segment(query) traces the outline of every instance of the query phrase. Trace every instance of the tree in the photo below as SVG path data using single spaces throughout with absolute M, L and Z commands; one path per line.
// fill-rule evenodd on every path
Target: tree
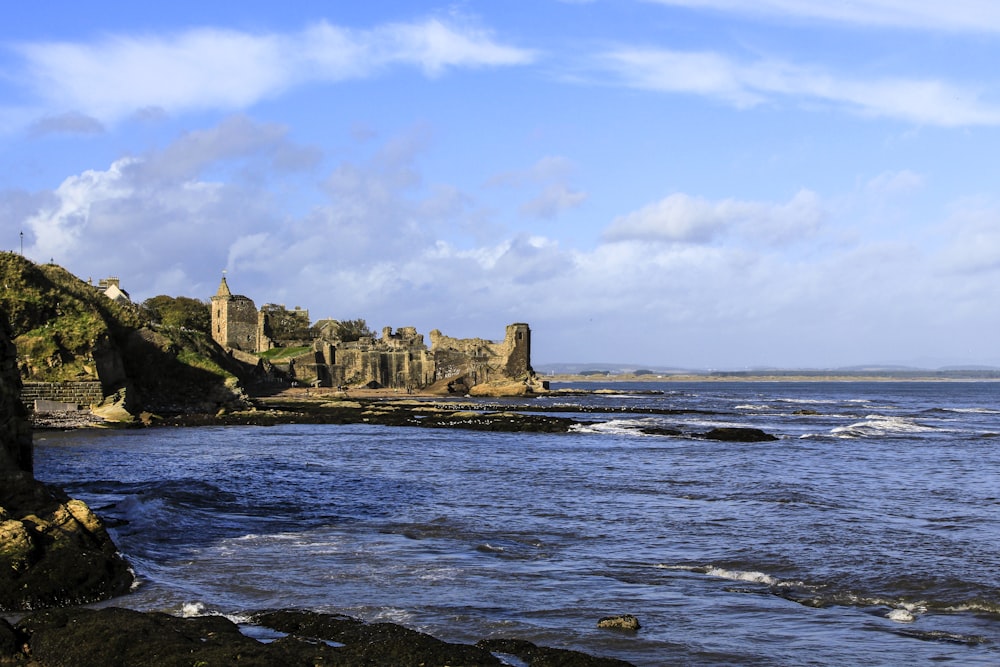
M 317 335 L 325 336 L 338 339 L 343 342 L 349 342 L 356 341 L 363 337 L 374 337 L 375 335 L 368 327 L 364 319 L 356 319 L 340 321 L 328 320 L 318 323 L 313 329 L 317 331 Z
M 204 302 L 190 297 L 172 297 L 165 295 L 160 295 L 146 300 L 142 303 L 142 307 L 147 313 L 151 321 L 165 326 L 182 328 L 210 333 L 211 329 L 211 313 L 210 306 Z
M 278 347 L 301 344 L 312 339 L 309 326 L 308 311 L 296 307 L 294 311 L 286 309 L 283 305 L 275 304 L 266 304 L 260 308 L 265 318 L 265 334 L 272 339 Z

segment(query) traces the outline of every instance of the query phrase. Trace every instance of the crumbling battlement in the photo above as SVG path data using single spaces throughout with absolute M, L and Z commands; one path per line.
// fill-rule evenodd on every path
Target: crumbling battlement
M 430 332 L 432 350 L 434 354 L 436 367 L 435 379 L 439 380 L 462 376 L 468 377 L 473 385 L 504 380 L 522 380 L 533 374 L 530 362 L 530 327 L 524 323 L 516 323 L 507 326 L 505 338 L 500 343 L 479 338 L 461 339 L 446 336 L 436 329 Z

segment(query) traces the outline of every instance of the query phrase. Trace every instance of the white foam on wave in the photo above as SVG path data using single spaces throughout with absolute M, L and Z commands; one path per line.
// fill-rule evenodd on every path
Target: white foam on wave
M 191 618 L 205 615 L 205 605 L 200 602 L 189 602 L 182 605 L 179 615 L 183 618 Z
M 986 414 L 991 415 L 996 414 L 1000 414 L 1000 410 L 980 407 L 971 407 L 967 408 L 946 408 L 945 411 L 966 414 Z
M 968 612 L 977 613 L 1000 614 L 1000 603 L 995 602 L 977 601 L 971 601 L 944 608 L 943 611 L 955 613 L 966 613 Z
M 821 399 L 790 398 L 777 398 L 777 402 L 796 404 L 815 405 L 828 403 L 832 401 Z
M 116 505 L 116 510 L 122 513 L 125 520 L 130 523 L 137 522 L 148 516 L 166 512 L 166 501 L 162 498 L 137 495 L 126 495 Z
M 913 623 L 916 619 L 913 613 L 905 609 L 894 609 L 885 616 L 890 620 L 900 623 Z
M 750 571 L 729 570 L 715 567 L 710 567 L 706 573 L 710 576 L 736 581 L 740 581 L 763 584 L 771 586 L 777 586 L 783 583 L 779 580 L 762 572 Z
M 864 421 L 857 422 L 849 425 L 832 429 L 831 434 L 841 437 L 875 437 L 883 435 L 891 435 L 930 432 L 938 430 L 932 427 L 923 425 L 911 419 L 874 414 L 865 416 Z
M 570 432 L 585 433 L 639 436 L 643 436 L 647 435 L 639 429 L 645 426 L 650 426 L 653 422 L 646 420 L 636 420 L 615 419 L 603 422 L 588 424 L 577 424 L 570 427 Z
M 717 578 L 728 580 L 762 584 L 775 587 L 804 586 L 803 582 L 787 582 L 762 572 L 756 571 L 733 570 L 712 566 L 701 566 L 666 564 L 658 564 L 653 567 L 666 570 L 685 571 L 703 574 Z

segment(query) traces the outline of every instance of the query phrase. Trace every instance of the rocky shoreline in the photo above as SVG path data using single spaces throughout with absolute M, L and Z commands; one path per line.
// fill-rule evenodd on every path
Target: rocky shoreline
M 182 617 L 115 607 L 92 609 L 78 607 L 35 612 L 12 624 L 0 618 L 0 665 L 23 665 L 27 667 L 111 667 L 115 666 L 172 667 L 239 665 L 254 667 L 374 666 L 389 665 L 401 667 L 529 665 L 533 667 L 627 667 L 630 663 L 616 659 L 597 657 L 565 649 L 541 647 L 527 641 L 512 639 L 485 639 L 473 645 L 446 642 L 426 634 L 392 623 L 368 623 L 346 616 L 298 610 L 261 611 L 248 614 L 243 625 L 221 616 Z
M 472 399 L 423 394 L 401 395 L 393 391 L 357 389 L 348 392 L 329 389 L 289 389 L 281 392 L 253 397 L 247 407 L 219 411 L 213 414 L 193 412 L 160 417 L 147 414 L 129 423 L 109 423 L 87 412 L 34 415 L 33 422 L 35 429 L 65 430 L 92 427 L 132 427 L 269 426 L 298 423 L 319 424 L 369 424 L 431 428 L 452 428 L 504 432 L 528 432 L 563 433 L 600 422 L 580 417 L 590 412 L 608 413 L 609 408 L 534 403 L 532 398 L 521 397 L 520 402 L 491 403 L 489 398 Z M 776 440 L 775 436 L 750 428 L 715 428 L 705 432 L 653 427 L 640 429 L 648 435 L 679 436 L 738 442 L 760 442 Z M 611 410 L 617 414 L 682 416 L 698 413 L 689 410 L 664 408 L 621 407 Z M 565 390 L 548 395 L 573 396 L 606 393 L 602 391 Z M 662 392 L 630 391 L 631 395 Z M 574 416 L 559 416 L 569 412 Z

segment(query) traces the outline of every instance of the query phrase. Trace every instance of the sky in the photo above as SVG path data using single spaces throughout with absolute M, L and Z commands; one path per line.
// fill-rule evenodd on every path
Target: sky
M 938 367 L 1000 364 L 1000 4 L 989 0 L 549 0 L 216 2 L 12 3 L 0 25 L 0 246 L 41 263 L 53 261 L 85 280 L 116 276 L 136 302 L 161 294 L 209 299 L 224 274 L 233 292 L 266 303 L 307 308 L 313 320 L 364 318 L 371 328 L 414 326 L 421 332 L 501 340 L 508 323 L 531 324 L 533 364 L 603 362 L 688 369 L 827 368 L 874 364 Z

